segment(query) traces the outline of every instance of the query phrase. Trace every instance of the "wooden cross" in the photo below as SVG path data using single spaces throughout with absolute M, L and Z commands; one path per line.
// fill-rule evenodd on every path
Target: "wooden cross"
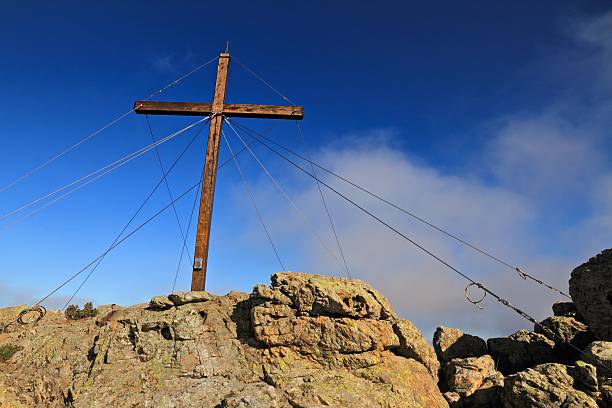
M 139 114 L 160 115 L 210 116 L 208 140 L 197 228 L 193 267 L 191 287 L 192 291 L 205 291 L 206 273 L 210 233 L 220 142 L 221 130 L 224 117 L 263 118 L 301 120 L 303 116 L 303 107 L 295 106 L 285 106 L 242 104 L 225 104 L 225 97 L 230 56 L 228 52 L 220 53 L 214 94 L 212 103 L 136 101 L 134 105 L 135 112 Z

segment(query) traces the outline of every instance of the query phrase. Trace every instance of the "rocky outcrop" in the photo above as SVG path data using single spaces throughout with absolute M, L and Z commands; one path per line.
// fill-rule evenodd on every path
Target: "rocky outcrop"
M 554 362 L 556 358 L 554 352 L 555 343 L 541 334 L 530 332 L 526 330 L 521 330 L 508 337 L 494 338 L 489 339 L 487 343 L 490 352 L 493 358 L 498 364 L 498 369 L 505 375 L 513 374 L 539 364 L 550 362 Z
M 277 273 L 272 276 L 272 291 L 276 292 L 275 296 L 280 297 L 284 296 L 288 299 L 298 314 L 306 314 L 312 316 L 324 316 L 373 319 L 378 320 L 388 320 L 396 317 L 388 301 L 381 293 L 359 280 L 343 279 L 317 275 L 312 275 L 301 273 Z
M 598 408 L 597 401 L 588 391 L 577 389 L 582 385 L 579 380 L 581 374 L 576 372 L 575 368 L 561 364 L 550 363 L 537 366 L 507 377 L 504 382 L 504 407 L 511 408 L 525 408 L 529 407 L 538 408 Z
M 253 304 L 251 320 L 256 339 L 268 346 L 297 346 L 305 353 L 336 352 L 355 353 L 379 350 L 389 350 L 398 355 L 418 361 L 428 369 L 433 378 L 437 378 L 439 364 L 432 348 L 414 325 L 406 320 L 397 319 L 384 296 L 361 281 L 293 273 L 278 273 L 272 276 L 272 287 L 257 286 L 252 294 Z M 345 282 L 346 287 L 338 283 Z
M 445 391 L 444 396 L 452 408 L 462 407 L 470 408 L 497 406 L 500 404 L 501 392 L 503 384 L 503 375 L 496 370 L 494 361 L 488 353 L 486 343 L 483 339 L 463 332 L 455 328 L 441 326 L 436 329 L 433 339 L 434 350 L 441 364 L 440 377 L 440 388 Z
M 395 333 L 398 337 L 401 345 L 393 350 L 396 354 L 413 359 L 423 364 L 429 371 L 433 378 L 437 378 L 440 365 L 437 359 L 434 351 L 416 327 L 409 320 L 394 320 L 393 327 Z
M 184 305 L 190 303 L 198 303 L 207 301 L 213 299 L 215 296 L 203 291 L 192 291 L 188 292 L 175 292 L 167 296 L 154 296 L 149 303 L 149 307 L 154 310 L 165 310 L 177 306 Z
M 608 371 L 606 374 L 606 368 L 612 369 L 612 342 L 600 341 L 596 341 L 589 344 L 583 351 L 583 359 L 586 359 L 591 362 L 602 371 L 602 375 L 612 376 L 612 371 Z
M 456 358 L 480 357 L 487 354 L 487 349 L 486 342 L 479 337 L 464 333 L 459 329 L 441 326 L 436 329 L 433 339 L 434 349 L 439 360 L 444 363 Z
M 600 392 L 600 399 L 604 407 L 612 407 L 612 342 L 596 341 L 587 346 L 583 351 L 582 358 L 593 365 L 596 372 L 599 394 Z
M 594 335 L 598 340 L 612 341 L 612 249 L 607 249 L 587 262 L 579 266 L 572 271 L 569 286 L 571 296 L 578 310 Z
M 480 407 L 499 406 L 501 401 L 501 395 L 504 379 L 503 375 L 496 370 L 494 361 L 488 354 L 480 357 L 456 358 L 447 363 L 444 368 L 445 376 L 445 386 L 452 393 L 458 394 L 464 407 Z
M 612 407 L 612 377 L 608 377 L 606 378 L 599 378 L 599 384 L 600 398 L 604 407 Z
M 521 330 L 508 337 L 483 339 L 443 325 L 435 331 L 432 348 L 412 322 L 398 318 L 383 295 L 362 281 L 296 273 L 279 273 L 272 276 L 272 285 L 257 285 L 250 294 L 235 292 L 220 297 L 204 292 L 180 292 L 152 298 L 150 303 L 123 308 L 118 306 L 99 306 L 97 317 L 68 321 L 62 312 L 50 311 L 42 321 L 26 326 L 15 324 L 7 326 L 25 307 L 0 309 L 0 407 L 190 407 L 241 408 L 274 407 L 280 408 L 373 407 L 531 408 L 612 407 L 612 341 L 605 340 L 611 317 L 604 301 L 610 289 L 610 249 L 573 271 L 571 290 L 577 301 L 553 304 L 553 316 L 535 324 L 534 331 Z
M 433 375 L 437 370 L 436 354 L 411 323 L 397 318 L 384 296 L 363 282 L 312 275 L 283 273 L 274 275 L 272 286 L 257 286 L 251 294 L 233 292 L 225 296 L 213 296 L 204 292 L 186 292 L 153 298 L 149 304 L 122 308 L 100 307 L 99 317 L 67 322 L 62 313 L 50 311 L 42 321 L 32 326 L 13 326 L 0 336 L 0 344 L 19 344 L 20 350 L 6 363 L 0 363 L 0 406 L 55 407 L 276 407 L 448 407 L 447 403 L 438 389 Z
M 593 337 L 588 328 L 585 324 L 578 321 L 574 317 L 560 316 L 552 316 L 535 325 L 534 332 L 543 335 L 555 343 L 554 351 L 559 361 L 570 364 L 580 358 L 581 350 L 593 341 Z
M 554 316 L 571 317 L 575 318 L 578 321 L 584 323 L 584 318 L 581 316 L 573 302 L 557 302 L 552 305 L 553 314 Z

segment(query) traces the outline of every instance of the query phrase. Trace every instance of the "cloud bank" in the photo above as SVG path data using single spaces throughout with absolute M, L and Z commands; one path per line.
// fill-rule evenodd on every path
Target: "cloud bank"
M 569 83 L 559 99 L 528 113 L 509 114 L 486 122 L 487 142 L 479 150 L 479 167 L 470 166 L 464 173 L 448 174 L 388 142 L 403 137 L 400 129 L 372 129 L 353 134 L 347 147 L 327 146 L 314 153 L 314 160 L 355 182 L 510 262 L 566 292 L 571 269 L 612 244 L 612 177 L 608 109 L 612 104 L 612 90 L 608 75 L 612 70 L 612 13 L 599 18 L 574 24 L 572 36 L 580 50 L 589 49 L 568 68 L 592 79 L 582 92 L 576 92 L 576 84 Z M 325 191 L 352 274 L 367 281 L 387 295 L 394 306 L 403 316 L 414 321 L 429 335 L 440 324 L 455 326 L 486 336 L 506 335 L 520 328 L 531 328 L 529 323 L 494 300 L 486 300 L 481 311 L 465 300 L 463 291 L 467 282 L 444 266 L 336 197 L 332 192 Z M 515 273 L 468 249 L 391 208 L 329 177 L 324 179 L 464 272 L 538 319 L 548 317 L 551 303 L 565 299 L 542 287 L 523 280 Z M 301 220 L 280 199 L 264 208 L 270 219 L 283 220 L 271 226 L 276 239 L 305 249 L 301 263 L 306 271 L 342 275 L 342 269 L 305 230 Z M 292 191 L 297 203 L 315 222 L 315 227 L 334 249 L 334 242 L 324 215 L 318 190 L 314 184 L 299 184 L 297 177 L 286 183 L 302 186 Z M 262 178 L 257 185 L 259 202 L 269 201 L 275 194 Z M 594 102 L 587 110 L 584 104 L 586 98 Z M 247 234 L 251 239 L 258 231 Z

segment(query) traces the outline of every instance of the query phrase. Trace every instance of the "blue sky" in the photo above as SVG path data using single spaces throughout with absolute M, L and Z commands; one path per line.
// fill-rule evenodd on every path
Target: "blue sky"
M 231 53 L 256 71 L 282 93 L 305 107 L 304 132 L 313 157 L 331 168 L 453 230 L 566 289 L 571 268 L 610 244 L 612 235 L 612 171 L 609 109 L 612 104 L 612 16 L 608 2 L 471 2 L 467 5 L 445 0 L 425 5 L 417 2 L 308 2 L 304 4 L 236 2 L 212 6 L 201 2 L 116 2 L 98 6 L 66 1 L 60 4 L 4 5 L 0 21 L 3 90 L 0 102 L 0 185 L 4 185 L 129 109 L 133 103 L 218 54 L 229 40 Z M 0 306 L 35 301 L 104 250 L 161 176 L 153 151 L 25 220 L 0 227 Z M 329 195 L 329 199 L 353 274 L 382 289 L 402 315 L 429 332 L 437 324 L 456 325 L 486 334 L 503 334 L 526 325 L 492 302 L 478 312 L 462 298 L 464 282 Z M 247 291 L 279 269 L 231 163 L 219 172 L 208 286 L 212 292 Z M 175 215 L 168 212 L 111 253 L 79 294 L 78 301 L 131 304 L 170 290 L 181 246 Z M 52 165 L 0 195 L 0 210 L 3 214 L 150 143 L 145 117 L 131 115 Z M 341 273 L 246 153 L 239 157 L 288 269 L 321 273 Z M 556 296 L 518 280 L 515 276 L 353 192 L 346 190 L 461 267 L 540 318 L 544 318 Z M 289 191 L 323 237 L 334 248 L 316 187 L 258 146 L 255 151 Z M 234 62 L 231 67 L 227 102 L 283 104 L 283 100 Z M 213 63 L 157 98 L 164 100 L 209 101 L 216 71 Z M 201 136 L 173 172 L 169 182 L 176 196 L 199 178 L 205 146 Z M 302 149 L 293 122 L 242 120 L 246 124 L 295 149 Z M 158 139 L 193 122 L 194 118 L 152 117 L 151 124 Z M 168 167 L 194 133 L 186 133 L 159 147 L 162 159 Z M 161 188 L 138 220 L 143 221 L 170 200 Z M 190 260 L 179 270 L 179 289 L 189 288 Z M 177 204 L 184 225 L 194 198 L 189 196 Z M 50 302 L 57 305 L 76 288 L 71 283 Z M 235 147 L 239 143 L 225 127 Z

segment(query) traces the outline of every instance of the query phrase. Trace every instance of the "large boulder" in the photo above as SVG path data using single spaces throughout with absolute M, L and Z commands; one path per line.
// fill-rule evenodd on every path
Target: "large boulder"
M 377 319 L 385 320 L 396 317 L 387 299 L 379 292 L 363 281 L 326 276 L 289 272 L 272 274 L 272 288 L 288 298 L 298 313 L 303 313 L 312 316 L 324 316 Z
M 598 406 L 595 398 L 586 391 L 577 389 L 580 385 L 577 379 L 579 375 L 573 367 L 555 363 L 550 363 L 537 366 L 507 377 L 504 382 L 504 408 L 597 408 Z
M 585 357 L 592 361 L 599 366 L 612 366 L 612 342 L 604 341 L 595 341 L 586 346 L 583 352 Z
M 493 358 L 498 364 L 498 369 L 505 375 L 513 374 L 542 363 L 554 362 L 556 358 L 554 351 L 555 343 L 541 334 L 530 332 L 526 330 L 520 330 L 508 337 L 492 338 L 487 341 L 489 351 Z
M 464 406 L 476 407 L 495 406 L 499 405 L 504 378 L 503 375 L 496 370 L 494 360 L 488 355 L 479 357 L 457 358 L 450 361 L 444 366 L 445 378 L 445 386 L 449 391 L 457 394 L 463 399 L 462 402 Z M 465 398 L 472 396 L 469 400 Z
M 592 365 L 596 373 L 600 398 L 605 407 L 612 407 L 612 342 L 596 341 L 587 346 L 584 350 L 581 358 Z M 582 362 L 576 362 L 577 367 Z
M 444 363 L 456 358 L 480 357 L 488 353 L 487 349 L 486 342 L 479 337 L 464 333 L 459 329 L 441 326 L 436 329 L 433 339 L 434 349 L 439 360 Z
M 595 341 L 586 346 L 582 354 L 583 354 L 582 359 L 593 364 L 597 369 L 599 377 L 607 377 L 612 378 L 612 342 L 602 341 Z
M 400 343 L 399 347 L 392 349 L 396 354 L 413 359 L 421 363 L 427 368 L 434 378 L 437 378 L 440 365 L 436 356 L 435 352 L 416 327 L 409 320 L 394 320 L 393 327 L 395 333 L 398 337 Z
M 534 332 L 539 333 L 545 336 L 550 340 L 555 341 L 555 351 L 560 362 L 569 363 L 573 363 L 576 359 L 580 358 L 581 350 L 593 341 L 593 337 L 587 326 L 572 317 L 562 316 L 554 316 L 546 319 L 540 323 L 534 325 Z
M 585 323 L 583 318 L 578 311 L 578 310 L 573 302 L 557 302 L 552 305 L 553 316 L 557 316 L 572 317 L 579 321 Z
M 0 345 L 16 345 L 18 350 L 8 362 L 0 364 L 0 407 L 121 407 L 144 406 L 164 408 L 177 407 L 266 407 L 289 408 L 341 407 L 387 408 L 448 407 L 432 373 L 437 367 L 431 360 L 435 353 L 410 322 L 398 319 L 383 296 L 363 282 L 301 274 L 276 274 L 272 286 L 258 285 L 251 294 L 233 292 L 225 296 L 213 296 L 200 292 L 185 292 L 154 298 L 150 305 L 140 305 L 124 308 L 103 308 L 99 318 L 67 321 L 61 312 L 49 311 L 44 319 L 34 326 L 15 326 L 11 331 L 0 334 Z
M 326 276 L 291 273 L 277 273 L 272 276 L 272 287 L 260 285 L 255 287 L 252 297 L 251 320 L 255 339 L 269 346 L 297 346 L 305 353 L 315 355 L 322 352 L 348 352 L 352 353 L 379 350 L 389 350 L 396 354 L 420 362 L 431 374 L 432 378 L 436 378 L 439 367 L 434 351 L 416 327 L 409 321 L 396 318 L 388 302 L 384 296 L 364 282 Z
M 597 339 L 608 341 L 612 341 L 612 249 L 606 249 L 600 254 L 592 258 L 587 262 L 579 266 L 572 271 L 569 286 L 570 294 L 578 310 Z
M 599 379 L 599 384 L 600 398 L 604 407 L 612 407 L 612 377 L 608 377 Z

